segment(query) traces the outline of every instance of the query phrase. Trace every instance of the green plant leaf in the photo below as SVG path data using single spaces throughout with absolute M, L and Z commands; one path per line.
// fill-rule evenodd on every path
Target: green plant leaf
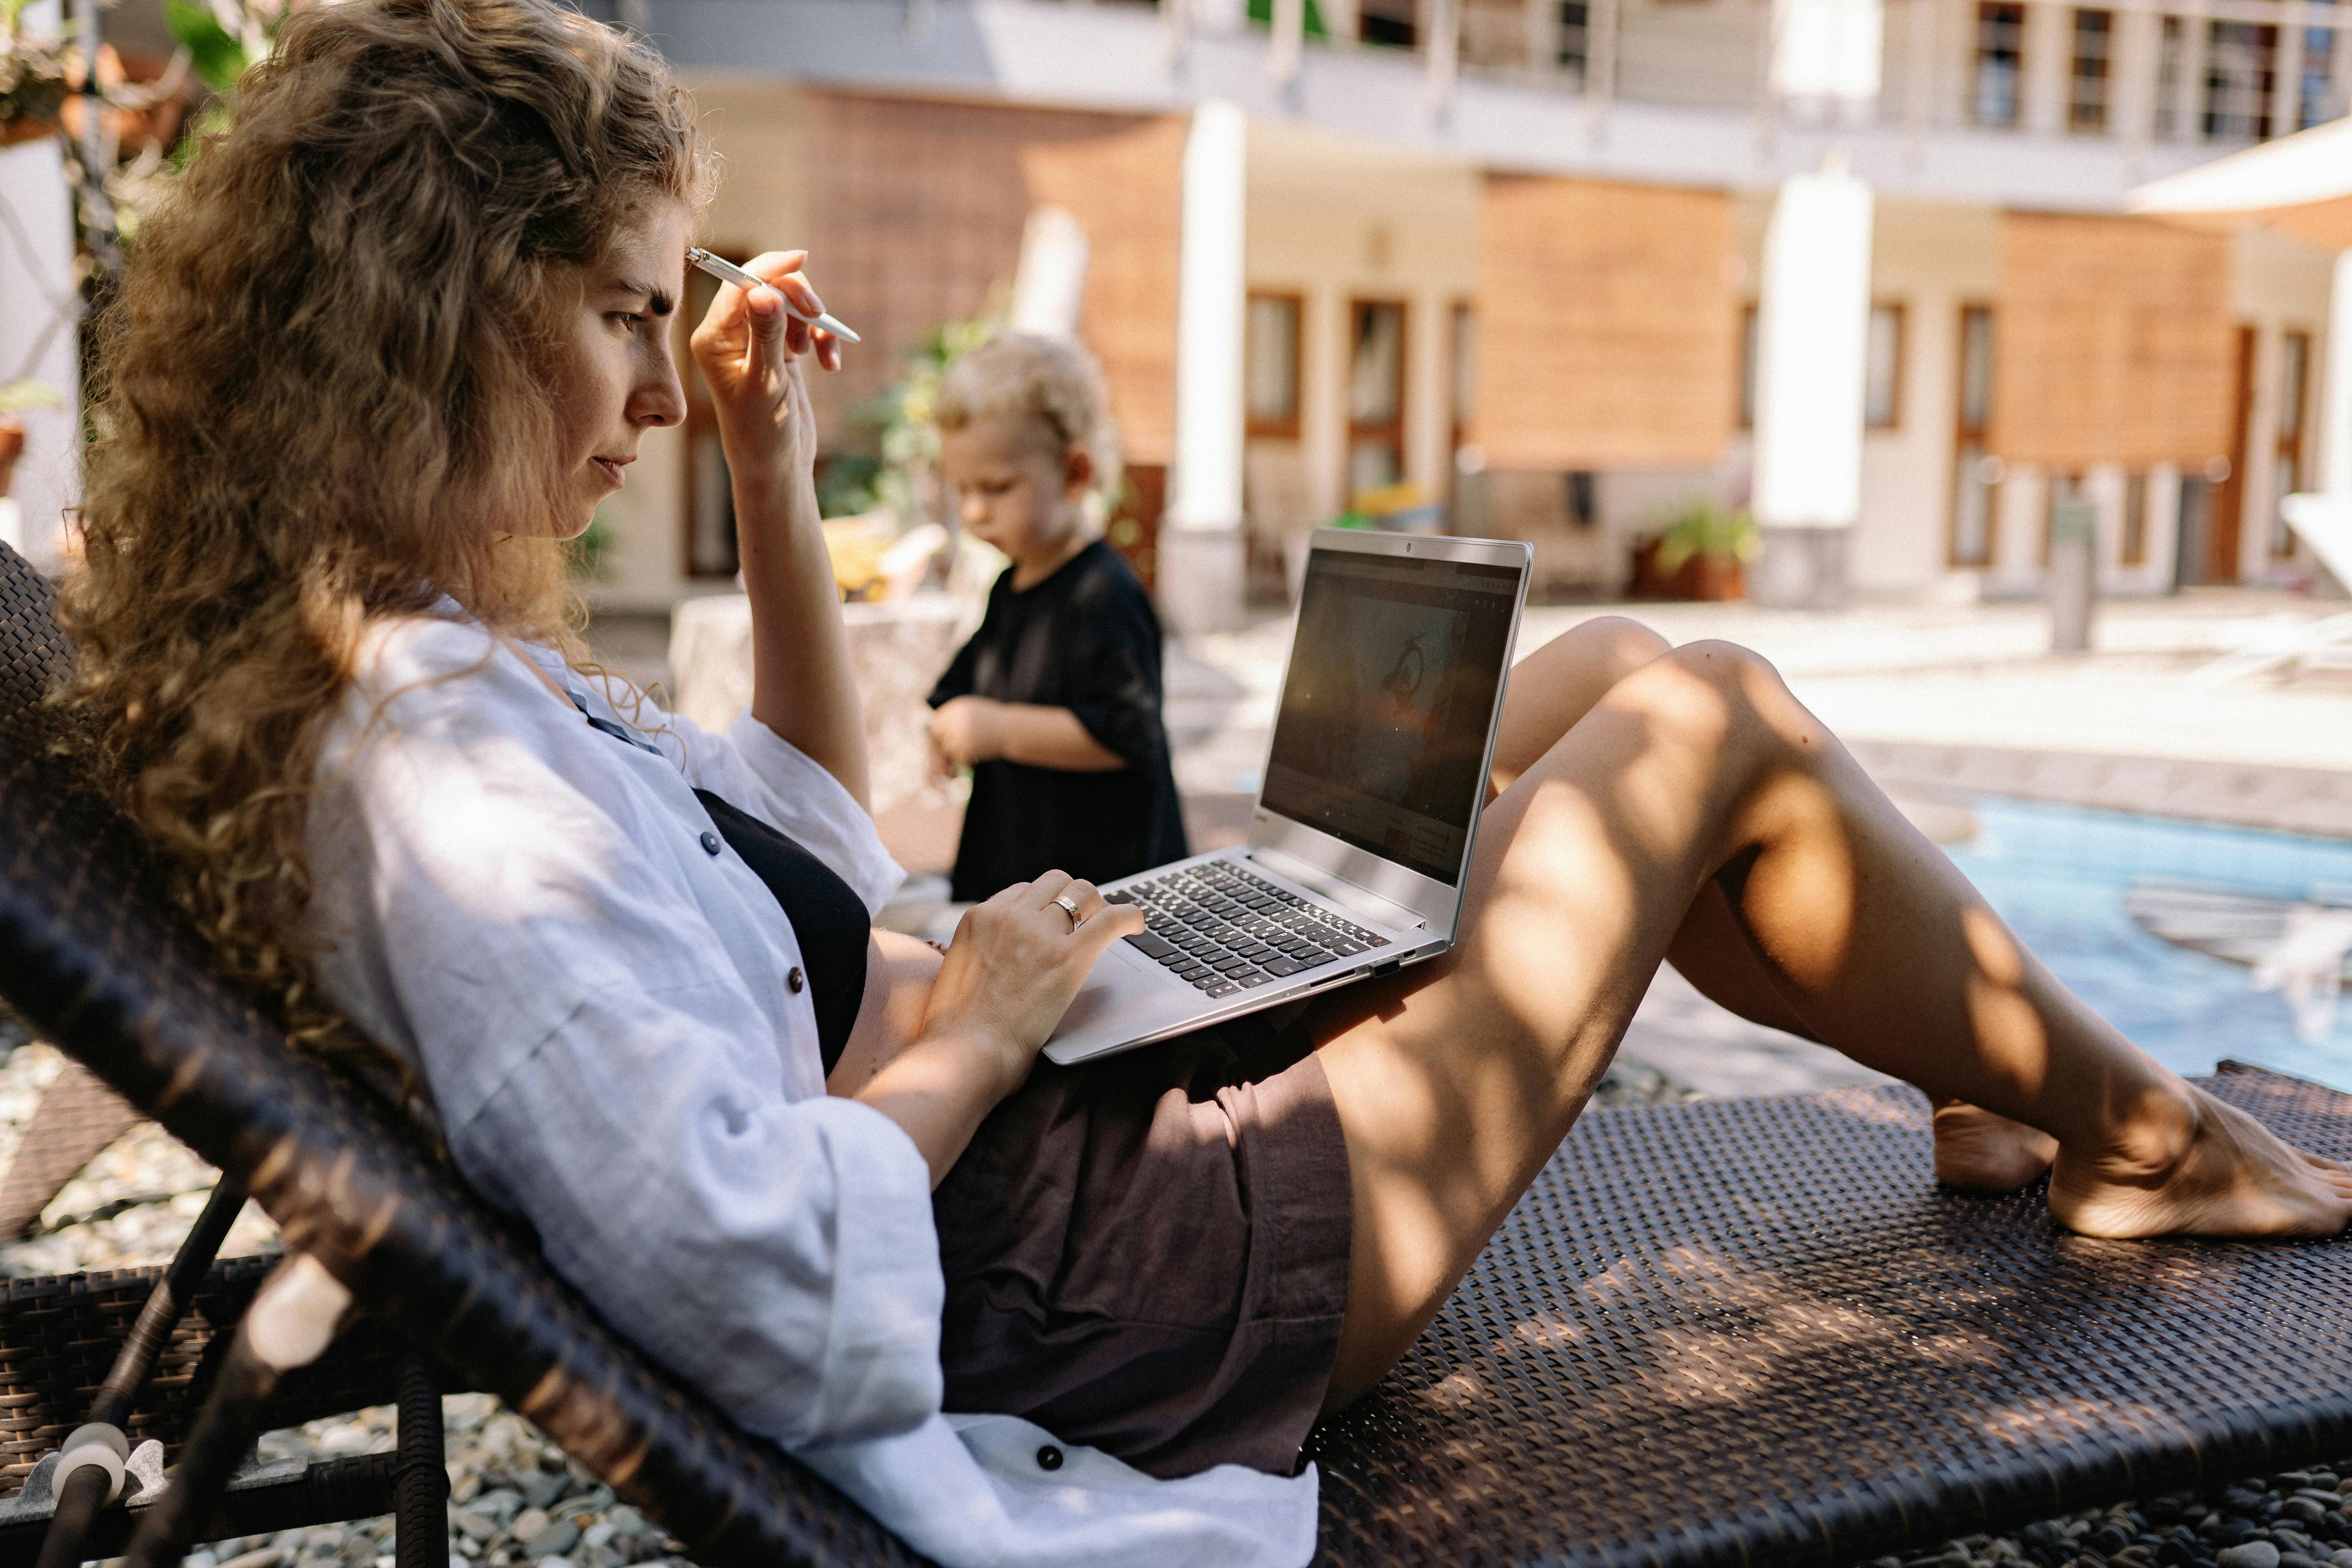
M 164 8 L 168 26 L 177 42 L 188 51 L 197 74 L 215 93 L 230 93 L 249 63 L 242 43 L 224 28 L 209 6 L 193 0 L 165 0 Z

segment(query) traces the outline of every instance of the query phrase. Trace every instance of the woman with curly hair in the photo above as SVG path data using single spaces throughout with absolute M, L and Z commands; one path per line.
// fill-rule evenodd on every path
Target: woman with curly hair
M 751 711 L 721 735 L 649 713 L 584 659 L 562 557 L 653 430 L 684 415 L 668 327 L 708 173 L 684 97 L 645 47 L 544 0 L 352 0 L 298 15 L 135 251 L 108 335 L 81 570 L 67 591 L 91 763 L 176 869 L 176 893 L 229 971 L 319 1049 L 388 1056 L 418 1078 L 458 1172 L 536 1229 L 549 1258 L 619 1328 L 756 1432 L 800 1451 L 922 1550 L 950 1563 L 1302 1562 L 1313 1550 L 1314 1478 L 1289 1475 L 1310 1423 L 1373 1386 L 1420 1331 L 1568 1131 L 1662 960 L 1744 1015 L 1821 1039 L 1935 1096 L 1938 1174 L 1963 1186 L 2015 1188 L 2048 1169 L 2055 1216 L 2088 1234 L 2329 1235 L 2352 1216 L 2352 1181 L 2158 1067 L 2060 987 L 1758 658 L 1720 643 L 1673 648 L 1630 622 L 1589 622 L 1525 660 L 1513 681 L 1459 942 L 1444 959 L 1259 1018 L 1070 1070 L 1036 1055 L 1098 954 L 1141 919 L 1056 871 L 973 908 L 943 953 L 866 927 L 898 877 L 866 813 L 862 727 L 816 510 L 803 362 L 838 363 L 796 254 L 756 258 L 761 289 L 724 289 L 692 339 L 727 450 L 755 631 Z

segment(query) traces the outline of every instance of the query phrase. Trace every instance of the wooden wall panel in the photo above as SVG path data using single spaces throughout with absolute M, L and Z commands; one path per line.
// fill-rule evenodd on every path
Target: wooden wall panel
M 1735 253 L 1734 206 L 1726 194 L 1543 176 L 1489 174 L 1483 197 L 1474 434 L 1491 468 L 1561 469 L 1699 467 L 1717 461 L 1736 416 L 1737 310 L 1727 264 Z
M 902 374 L 902 361 L 940 322 L 1006 304 L 1028 210 L 1045 203 L 1067 207 L 1089 232 L 1090 259 L 1080 331 L 1104 364 L 1125 447 L 1139 462 L 1165 461 L 1172 443 L 1176 278 L 1183 121 L 1162 117 L 1038 110 L 833 92 L 809 93 L 816 175 L 812 269 L 828 308 L 865 334 L 838 375 L 815 379 L 820 415 L 827 430 Z
M 2007 459 L 2070 469 L 2112 461 L 2133 468 L 2168 460 L 2194 467 L 2230 450 L 2231 335 L 2230 239 L 2141 218 L 2011 212 L 2003 214 L 1990 448 Z
M 1183 153 L 1188 127 L 1181 118 L 1161 116 L 1101 135 L 1030 141 L 1024 149 L 1023 168 L 1031 204 L 1066 207 L 1088 234 L 1089 253 L 1080 335 L 1102 363 L 1126 458 L 1138 464 L 1168 464 L 1174 456 L 1176 334 Z

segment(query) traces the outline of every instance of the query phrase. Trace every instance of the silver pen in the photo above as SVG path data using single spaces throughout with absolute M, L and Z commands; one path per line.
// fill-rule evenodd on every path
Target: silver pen
M 760 278 L 701 247 L 689 247 L 686 258 L 694 266 L 712 277 L 747 289 L 775 287 Z M 784 299 L 786 310 L 795 318 L 823 329 L 840 340 L 853 343 L 861 342 L 861 336 L 829 313 L 820 313 L 813 318 L 807 315 L 781 289 L 777 291 Z

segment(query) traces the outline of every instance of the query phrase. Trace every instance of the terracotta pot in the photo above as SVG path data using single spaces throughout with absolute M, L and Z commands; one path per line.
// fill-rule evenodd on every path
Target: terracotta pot
M 1632 546 L 1633 574 L 1630 588 L 1633 597 L 1681 600 L 1726 601 L 1745 598 L 1744 564 L 1734 555 L 1699 554 L 1687 557 L 1672 574 L 1660 571 L 1656 559 L 1661 541 L 1650 538 Z
M 31 116 L 19 116 L 0 121 L 0 148 L 55 136 L 58 128 L 57 121 Z
M 9 495 L 14 468 L 25 449 L 26 433 L 22 426 L 0 420 L 0 499 Z

